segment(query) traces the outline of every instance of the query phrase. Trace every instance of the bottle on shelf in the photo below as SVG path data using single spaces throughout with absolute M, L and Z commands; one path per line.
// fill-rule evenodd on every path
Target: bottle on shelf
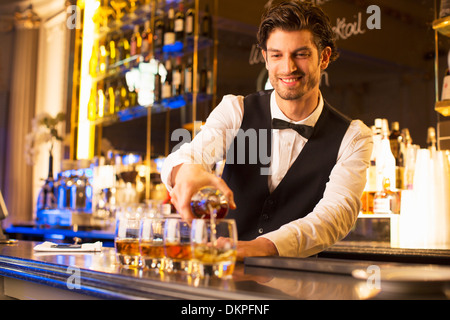
M 141 37 L 142 35 L 142 41 L 141 52 L 144 56 L 144 62 L 149 62 L 152 52 L 153 38 L 152 40 L 153 36 L 150 26 L 150 20 L 149 22 L 148 20 L 144 22 L 144 27 Z
M 390 145 L 389 136 L 389 128 L 387 119 L 383 119 L 382 122 L 381 140 L 379 150 L 377 150 L 376 161 L 377 183 L 377 191 L 383 190 L 383 184 L 385 179 L 389 179 L 389 184 L 395 188 L 396 184 L 396 168 L 395 159 L 392 153 Z
M 389 178 L 384 178 L 383 183 L 383 189 L 377 192 L 374 197 L 374 214 L 400 214 L 400 201 L 399 196 L 397 192 L 391 190 L 391 186 Z
M 400 131 L 399 122 L 396 121 L 391 123 L 391 132 L 389 136 L 390 143 L 391 147 L 391 150 L 395 158 L 398 159 L 399 156 L 400 146 L 401 133 Z
M 413 188 L 414 177 L 415 167 L 415 162 L 417 147 L 412 144 L 413 140 L 412 139 L 408 128 L 402 129 L 402 133 L 404 144 L 403 142 L 404 153 L 403 151 L 404 157 L 404 163 L 405 169 L 404 167 L 403 189 L 408 190 L 412 190 Z
M 366 172 L 366 183 L 361 200 L 362 203 L 361 212 L 365 214 L 373 214 L 373 204 L 374 196 L 377 190 L 377 183 L 376 160 L 377 150 L 379 150 L 378 146 L 381 141 L 381 122 L 380 123 L 380 129 L 375 124 L 371 128 L 373 133 L 374 141 L 374 145 L 371 157 L 369 166 Z M 375 146 L 375 141 L 377 141 L 377 146 Z M 376 139 L 378 136 L 380 139 Z
M 130 40 L 130 56 L 132 57 L 141 53 L 142 42 L 142 38 L 139 29 L 139 25 L 135 25 L 134 28 L 133 33 Z
M 175 14 L 174 23 L 175 41 L 183 42 L 185 34 L 185 20 L 184 7 L 183 2 L 180 1 L 178 10 Z
M 162 99 L 167 99 L 172 97 L 172 64 L 170 59 L 167 59 L 165 65 L 165 66 L 167 73 L 166 78 L 163 84 L 162 89 Z
M 403 175 L 404 173 L 403 154 L 401 153 L 402 137 L 400 130 L 399 122 L 391 122 L 391 131 L 389 137 L 390 144 L 391 146 L 391 150 L 395 159 L 396 165 L 396 183 L 395 187 L 398 189 L 403 189 Z
M 185 67 L 184 76 L 184 89 L 185 93 L 192 93 L 193 89 L 193 70 L 192 59 L 190 56 L 188 59 L 188 62 Z
M 162 81 L 160 73 L 160 63 L 158 60 L 157 65 L 157 71 L 155 75 L 154 94 L 154 98 L 155 102 L 160 102 L 162 98 Z
M 169 9 L 167 14 L 167 18 L 165 26 L 164 41 L 164 46 L 169 46 L 175 44 L 175 33 L 174 18 L 175 14 L 173 6 L 173 2 L 171 6 Z
M 95 121 L 97 117 L 97 85 L 95 82 L 92 84 L 90 96 L 88 104 L 88 120 L 93 121 Z
M 194 35 L 195 17 L 195 9 L 193 8 L 189 8 L 186 13 L 185 18 L 185 36 L 187 37 L 192 36 Z
M 210 5 L 206 4 L 204 15 L 203 15 L 201 23 L 201 35 L 204 37 L 211 39 L 213 38 L 212 27 L 212 18 L 210 13 L 209 6 Z
M 430 127 L 428 128 L 427 139 L 427 147 L 429 151 L 430 149 L 431 154 L 435 153 L 437 149 L 436 131 L 434 127 Z
M 97 85 L 97 115 L 96 113 L 97 118 L 103 118 L 105 109 L 105 103 L 104 86 L 102 81 L 99 81 Z
M 156 16 L 155 28 L 154 37 L 153 41 L 155 49 L 161 49 L 164 45 L 165 24 L 164 19 L 164 13 L 159 4 L 158 6 Z
M 183 92 L 182 88 L 183 90 L 182 75 L 183 71 L 181 63 L 181 57 L 177 57 L 176 60 L 176 64 L 174 69 L 173 67 L 172 78 L 172 96 L 177 96 L 182 94 Z

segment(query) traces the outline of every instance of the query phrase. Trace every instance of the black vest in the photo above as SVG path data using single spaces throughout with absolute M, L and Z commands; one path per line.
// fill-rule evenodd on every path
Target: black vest
M 340 146 L 351 120 L 340 113 L 325 102 L 323 110 L 315 126 L 313 135 L 308 141 L 298 157 L 274 191 L 270 193 L 268 186 L 268 175 L 261 174 L 271 165 L 266 160 L 271 154 L 271 123 L 270 100 L 271 91 L 263 91 L 244 97 L 244 114 L 241 129 L 248 141 L 243 149 L 242 136 L 237 135 L 227 154 L 227 160 L 222 177 L 234 193 L 234 198 L 237 206 L 237 210 L 230 210 L 227 218 L 236 219 L 239 240 L 251 240 L 262 234 L 276 230 L 281 226 L 294 220 L 304 217 L 313 210 L 322 197 L 331 172 L 336 162 Z M 266 145 L 268 150 L 260 149 Z

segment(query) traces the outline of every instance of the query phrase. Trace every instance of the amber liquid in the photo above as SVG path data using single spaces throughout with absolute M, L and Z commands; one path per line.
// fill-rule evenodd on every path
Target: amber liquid
M 139 239 L 116 239 L 115 242 L 116 255 L 119 263 L 122 265 L 132 267 L 139 267 L 141 264 L 139 248 Z
M 361 200 L 362 204 L 361 208 L 361 212 L 364 214 L 373 214 L 374 212 L 374 197 L 376 192 L 372 191 L 364 191 Z
M 135 256 L 139 256 L 140 252 L 139 251 L 139 240 L 137 239 L 116 239 L 115 242 L 116 253 L 123 255 Z
M 191 207 L 194 215 L 198 218 L 206 219 L 210 219 L 211 217 L 210 210 L 208 210 L 208 205 L 210 205 L 213 210 L 216 210 L 216 219 L 223 219 L 226 215 L 228 211 L 228 204 L 226 203 L 217 203 L 205 200 L 193 200 L 195 201 L 191 201 Z
M 147 258 L 156 259 L 160 259 L 165 257 L 164 248 L 162 244 L 162 243 L 155 244 L 155 243 L 147 241 L 142 241 L 139 248 L 140 249 L 140 253 L 143 257 Z
M 191 251 L 191 247 L 190 243 L 186 244 L 166 244 L 165 247 L 165 254 L 168 258 L 176 260 L 190 260 L 192 257 Z

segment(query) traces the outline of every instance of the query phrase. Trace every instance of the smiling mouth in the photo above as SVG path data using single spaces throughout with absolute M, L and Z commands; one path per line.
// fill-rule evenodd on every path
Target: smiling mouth
M 291 78 L 280 78 L 281 81 L 287 84 L 292 84 L 297 82 L 301 80 L 302 78 L 300 75 L 299 77 Z

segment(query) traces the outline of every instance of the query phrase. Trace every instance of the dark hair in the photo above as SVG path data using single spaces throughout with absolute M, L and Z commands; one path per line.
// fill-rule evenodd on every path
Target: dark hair
M 314 37 L 314 42 L 320 53 L 326 46 L 330 47 L 332 51 L 330 61 L 334 61 L 339 57 L 335 41 L 335 35 L 332 28 L 330 20 L 326 14 L 318 7 L 309 2 L 302 2 L 298 0 L 286 1 L 268 8 L 263 14 L 257 35 L 258 46 L 262 49 L 267 51 L 267 40 L 271 32 L 278 28 L 285 31 L 293 31 L 306 29 L 311 31 Z

